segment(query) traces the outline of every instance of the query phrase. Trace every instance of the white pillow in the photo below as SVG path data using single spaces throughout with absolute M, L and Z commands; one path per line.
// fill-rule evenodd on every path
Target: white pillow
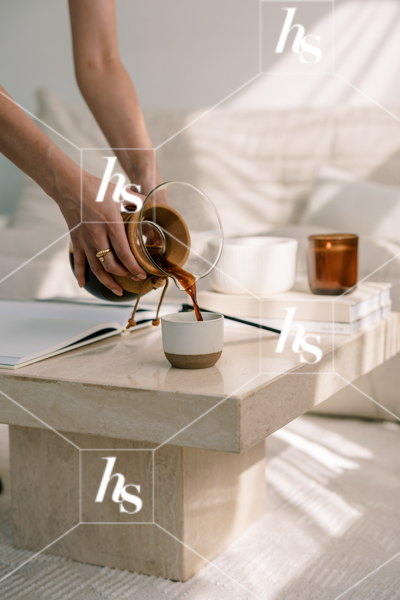
M 331 167 L 322 167 L 318 174 L 316 184 L 300 221 L 301 224 L 321 226 L 334 230 L 400 242 L 400 188 L 374 182 L 358 180 L 350 174 Z

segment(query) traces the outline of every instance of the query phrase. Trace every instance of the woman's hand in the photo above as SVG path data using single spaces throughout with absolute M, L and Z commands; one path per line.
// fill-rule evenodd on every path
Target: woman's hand
M 137 262 L 131 250 L 128 242 L 121 212 L 121 204 L 114 201 L 112 197 L 115 186 L 109 183 L 103 202 L 95 202 L 102 180 L 83 172 L 82 205 L 79 197 L 61 198 L 58 203 L 71 232 L 71 238 L 73 247 L 75 272 L 78 282 L 81 287 L 85 284 L 85 264 L 87 260 L 93 273 L 103 284 L 117 295 L 121 296 L 123 292 L 122 288 L 111 275 L 127 276 L 136 282 L 146 278 L 146 274 Z M 113 251 L 102 262 L 96 257 L 96 253 L 109 248 Z M 143 201 L 145 196 L 132 194 L 132 204 L 135 204 L 135 195 Z

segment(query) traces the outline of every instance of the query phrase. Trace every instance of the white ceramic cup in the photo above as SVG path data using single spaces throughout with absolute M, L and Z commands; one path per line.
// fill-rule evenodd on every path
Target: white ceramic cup
M 295 282 L 298 244 L 296 239 L 265 236 L 256 236 L 252 237 L 226 238 L 220 260 L 209 276 L 212 288 L 218 292 L 230 294 L 243 294 L 250 293 L 262 296 L 284 292 L 292 288 Z
M 217 313 L 202 313 L 203 321 L 197 321 L 194 311 L 184 313 L 172 313 L 161 318 L 163 348 L 166 357 L 173 366 L 179 368 L 194 369 L 207 368 L 213 366 L 221 356 L 224 342 L 224 316 Z

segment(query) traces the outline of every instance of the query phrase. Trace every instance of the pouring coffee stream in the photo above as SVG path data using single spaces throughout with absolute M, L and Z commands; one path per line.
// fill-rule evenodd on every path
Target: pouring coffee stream
M 147 246 L 147 249 L 152 256 L 153 260 L 159 265 L 162 270 L 177 279 L 185 291 L 190 297 L 193 303 L 194 311 L 198 322 L 203 320 L 197 301 L 196 281 L 193 275 L 179 266 L 166 259 L 164 255 L 159 251 L 159 247 L 154 247 L 154 249 Z

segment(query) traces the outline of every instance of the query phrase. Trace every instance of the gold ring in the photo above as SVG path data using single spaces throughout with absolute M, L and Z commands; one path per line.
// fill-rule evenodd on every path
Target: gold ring
M 110 254 L 112 253 L 112 251 L 109 247 L 108 249 L 102 250 L 96 253 L 96 257 L 98 258 L 100 262 L 104 262 L 105 258 Z

